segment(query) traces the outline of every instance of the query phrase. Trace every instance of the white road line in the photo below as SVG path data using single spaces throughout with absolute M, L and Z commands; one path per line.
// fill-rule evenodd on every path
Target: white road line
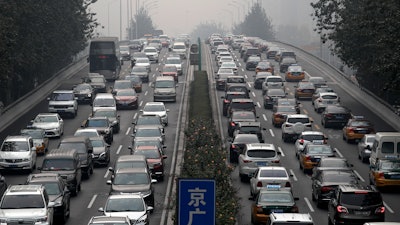
M 97 194 L 93 195 L 93 196 L 87 207 L 87 208 L 91 208 L 93 204 L 97 197 Z
M 256 97 L 255 93 L 253 92 L 251 92 L 254 98 L 255 97 Z
M 136 120 L 137 114 L 137 113 L 136 111 L 133 117 L 133 120 Z
M 259 102 L 257 102 L 257 105 L 260 109 L 261 107 L 261 106 Z
M 241 67 L 241 63 L 238 63 L 239 67 Z M 242 70 L 243 72 L 243 69 Z
M 340 151 L 336 148 L 334 148 L 334 149 L 341 159 L 342 157 L 343 159 L 343 156 Z
M 139 106 L 141 107 L 143 103 L 143 101 L 140 101 Z
M 265 114 L 262 114 L 264 120 L 267 121 L 267 118 Z
M 119 154 L 122 148 L 122 144 L 121 146 L 120 144 L 116 152 L 117 156 Z
M 303 109 L 303 111 L 305 114 L 309 114 L 307 110 L 305 109 Z
M 272 129 L 269 129 L 270 133 L 272 137 L 275 137 L 274 133 Z
M 245 75 L 244 75 L 247 80 L 248 78 L 247 74 L 246 73 Z
M 251 85 L 248 81 L 247 84 L 249 87 L 250 89 L 251 87 Z
M 309 208 L 311 212 L 314 212 L 314 210 L 308 198 L 306 197 L 304 197 L 304 199 Z
M 285 157 L 285 155 L 281 147 L 278 147 L 278 151 L 280 152 L 282 157 Z
M 363 182 L 365 182 L 365 181 L 359 173 L 355 170 L 353 170 L 357 177 Z
M 304 71 L 305 74 L 308 78 L 312 76 L 306 71 Z
M 131 130 L 131 126 L 130 128 L 129 126 L 125 134 L 127 136 L 128 136 Z
M 148 91 L 146 91 L 145 94 L 146 96 L 148 93 Z M 149 83 L 149 85 L 150 85 L 150 84 Z
M 383 203 L 385 207 L 389 212 L 393 214 L 395 212 L 391 209 L 392 208 L 388 206 L 386 202 L 383 202 Z
M 289 170 L 292 176 L 294 181 L 298 181 L 297 177 L 295 175 L 294 171 L 291 169 Z
M 105 178 L 107 178 L 109 174 L 110 171 L 107 169 L 105 174 L 104 177 Z

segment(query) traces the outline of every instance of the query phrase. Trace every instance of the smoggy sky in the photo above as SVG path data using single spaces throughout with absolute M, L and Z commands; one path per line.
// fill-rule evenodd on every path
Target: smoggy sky
M 243 20 L 245 14 L 256 0 L 99 0 L 91 6 L 91 12 L 95 12 L 97 20 L 101 25 L 96 31 L 101 35 L 108 36 L 118 36 L 122 33 L 122 39 L 126 39 L 126 29 L 128 22 L 130 16 L 135 14 L 136 8 L 136 4 L 139 4 L 147 9 L 157 29 L 162 29 L 164 33 L 173 36 L 183 33 L 189 33 L 193 30 L 195 26 L 207 22 L 220 24 L 228 30 L 235 23 Z M 287 24 L 294 24 L 300 26 L 306 26 L 312 28 L 312 19 L 310 15 L 312 11 L 310 5 L 311 0 L 259 0 L 275 27 Z

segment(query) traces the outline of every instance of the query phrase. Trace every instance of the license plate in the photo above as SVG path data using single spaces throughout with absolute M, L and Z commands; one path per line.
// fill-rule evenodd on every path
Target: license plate
M 279 213 L 283 213 L 283 209 L 272 209 L 271 212 Z
M 265 162 L 257 162 L 257 166 L 267 166 L 267 163 Z
M 357 215 L 367 216 L 371 213 L 368 211 L 355 211 L 354 214 Z
M 341 116 L 336 116 L 336 119 L 343 119 L 345 117 Z
M 13 164 L 9 165 L 7 166 L 9 167 L 13 167 L 11 168 L 19 167 L 17 165 Z
M 57 110 L 57 112 L 64 112 L 66 110 Z
M 400 175 L 392 175 L 391 174 L 390 179 L 400 179 Z
M 367 132 L 367 130 L 358 130 L 357 132 L 362 134 L 366 134 Z
M 309 93 L 313 91 L 309 90 L 303 90 L 302 92 L 305 93 Z
M 327 101 L 327 104 L 333 104 L 333 101 Z

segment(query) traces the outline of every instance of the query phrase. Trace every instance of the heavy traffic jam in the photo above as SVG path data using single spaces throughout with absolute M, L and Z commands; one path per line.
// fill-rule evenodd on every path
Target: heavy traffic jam
M 88 59 L 89 65 L 50 93 L 39 113 L 32 111 L 28 124 L 22 124 L 19 133 L 7 135 L 1 146 L 0 155 L 1 183 L 0 224 L 119 224 L 130 225 L 165 224 L 166 204 L 171 198 L 169 190 L 173 181 L 172 167 L 176 167 L 175 153 L 178 149 L 176 138 L 182 115 L 182 100 L 194 66 L 189 65 L 190 36 L 186 35 L 175 37 L 161 35 L 122 42 L 112 37 L 101 37 L 91 40 Z M 237 224 L 266 224 L 270 225 L 303 224 L 380 224 L 385 221 L 400 222 L 396 201 L 400 184 L 400 133 L 371 117 L 371 113 L 362 114 L 363 110 L 357 110 L 353 99 L 344 90 L 345 86 L 332 77 L 318 74 L 311 67 L 303 53 L 290 47 L 253 37 L 213 34 L 201 44 L 210 84 L 210 98 L 215 99 L 214 114 L 219 115 L 215 125 L 220 127 L 221 139 L 225 144 L 227 162 L 233 169 L 232 182 L 237 188 L 241 207 Z

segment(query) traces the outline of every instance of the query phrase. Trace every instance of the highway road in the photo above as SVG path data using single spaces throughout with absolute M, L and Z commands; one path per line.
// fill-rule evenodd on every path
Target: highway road
M 263 104 L 261 90 L 254 90 L 252 84 L 254 71 L 246 71 L 237 51 L 234 52 L 240 66 L 239 73 L 245 75 L 251 91 L 251 98 L 257 103 L 257 114 L 262 125 L 265 129 L 264 138 L 266 143 L 273 143 L 281 153 L 281 162 L 293 176 L 292 178 L 294 195 L 300 199 L 297 203 L 301 212 L 307 212 L 311 214 L 316 224 L 327 225 L 327 211 L 316 207 L 315 203 L 311 201 L 311 180 L 309 175 L 303 173 L 299 168 L 299 164 L 294 154 L 294 143 L 284 143 L 281 139 L 281 130 L 272 126 L 271 121 L 272 111 L 262 108 Z M 328 84 L 339 94 L 342 103 L 350 108 L 355 115 L 363 115 L 373 122 L 377 131 L 392 131 L 396 130 L 388 122 L 382 119 L 376 111 L 362 103 L 354 92 L 362 92 L 353 86 L 349 86 L 341 77 L 337 71 L 305 53 L 296 50 L 299 63 L 306 71 L 308 76 L 323 76 L 328 80 Z M 100 215 L 97 209 L 103 206 L 110 190 L 105 181 L 111 177 L 106 167 L 96 168 L 94 174 L 90 179 L 83 182 L 82 189 L 78 196 L 71 199 L 71 216 L 66 225 L 81 225 L 86 224 L 91 216 Z M 173 173 L 176 162 L 174 157 L 181 148 L 181 119 L 185 117 L 184 97 L 187 92 L 188 84 L 192 69 L 185 60 L 184 75 L 179 77 L 178 95 L 176 103 L 166 103 L 169 113 L 169 125 L 166 129 L 166 139 L 167 169 L 168 173 Z M 354 169 L 362 182 L 368 183 L 368 165 L 361 162 L 357 157 L 355 144 L 349 144 L 342 140 L 342 131 L 335 129 L 325 129 L 321 126 L 320 117 L 311 107 L 311 102 L 307 100 L 301 100 L 301 112 L 307 114 L 314 120 L 313 129 L 323 131 L 329 138 L 328 142 L 337 150 L 337 156 L 346 158 L 354 165 Z M 202 49 L 206 64 L 205 68 L 208 73 L 212 87 L 211 96 L 215 103 L 214 108 L 215 117 L 219 119 L 217 124 L 221 129 L 221 137 L 225 142 L 228 155 L 227 126 L 227 119 L 222 116 L 222 98 L 223 92 L 215 90 L 214 72 L 217 68 L 207 45 L 203 45 Z M 131 145 L 131 123 L 139 113 L 140 110 L 120 110 L 121 122 L 121 132 L 114 136 L 114 141 L 111 147 L 112 151 L 112 162 L 118 155 L 129 154 L 128 146 Z M 169 176 L 163 181 L 155 184 L 156 202 L 154 213 L 150 217 L 150 224 L 166 224 L 167 206 L 174 198 L 168 195 L 174 180 Z M 249 195 L 249 184 L 240 181 L 237 169 L 232 172 L 232 183 L 237 189 L 241 208 L 238 218 L 238 225 L 250 225 L 250 208 L 252 201 L 248 199 Z M 0 138 L 4 139 L 7 135 L 18 134 L 20 129 L 24 128 L 36 114 L 47 111 L 47 101 L 44 99 L 32 109 L 27 109 L 26 113 L 0 133 Z M 386 221 L 400 221 L 400 197 L 399 192 L 383 192 L 383 196 L 386 206 Z M 80 105 L 77 117 L 73 119 L 65 118 L 65 135 L 72 135 L 76 129 L 80 127 L 82 121 L 87 118 L 91 111 L 91 105 Z M 88 68 L 86 67 L 68 79 L 61 82 L 59 88 L 71 89 L 73 85 L 79 83 L 88 72 Z M 4 174 L 8 184 L 21 184 L 25 182 L 27 174 L 22 174 L 9 172 Z M 145 103 L 152 100 L 152 89 L 148 84 L 144 84 L 143 92 L 139 94 L 140 102 L 140 109 Z M 152 65 L 152 80 L 156 76 L 165 57 L 168 53 L 166 49 L 163 49 L 160 56 L 160 63 Z M 286 90 L 292 98 L 295 83 L 286 83 Z M 55 148 L 61 139 L 50 139 L 50 149 Z M 129 63 L 124 63 L 122 76 L 129 73 Z M 41 165 L 43 157 L 39 156 L 37 165 Z M 277 70 L 279 64 L 272 62 Z M 291 49 L 290 45 L 284 47 Z
M 165 130 L 166 136 L 165 143 L 167 147 L 165 152 L 168 157 L 166 160 L 166 175 L 164 180 L 155 184 L 155 207 L 154 211 L 150 216 L 150 224 L 152 225 L 164 223 L 168 212 L 166 208 L 171 201 L 169 196 L 173 182 L 169 174 L 174 173 L 175 167 L 171 166 L 176 164 L 175 159 L 178 147 L 182 148 L 182 141 L 181 124 L 186 112 L 182 107 L 185 99 L 183 97 L 188 83 L 192 73 L 191 71 L 187 76 L 189 68 L 185 59 L 183 69 L 184 75 L 179 77 L 179 81 L 177 89 L 178 94 L 176 103 L 165 103 L 169 111 L 168 115 L 169 119 L 169 123 Z M 101 215 L 98 211 L 98 207 L 104 207 L 105 202 L 109 194 L 110 187 L 105 183 L 111 177 L 108 171 L 108 167 L 95 168 L 94 175 L 82 182 L 82 191 L 75 197 L 71 197 L 71 215 L 66 225 L 82 225 L 86 224 L 92 216 Z M 114 135 L 114 141 L 111 146 L 111 162 L 109 166 L 113 166 L 115 159 L 120 155 L 129 154 L 128 146 L 132 143 L 131 133 L 132 123 L 136 118 L 140 112 L 139 110 L 148 102 L 153 101 L 153 90 L 150 86 L 150 83 L 143 83 L 143 91 L 139 95 L 139 109 L 135 110 L 119 110 L 121 125 L 121 129 L 119 133 Z M 26 113 L 0 133 L 0 137 L 2 141 L 7 135 L 17 135 L 21 129 L 25 127 L 38 113 L 47 112 L 48 101 L 44 99 L 32 109 L 27 109 Z M 80 126 L 83 120 L 87 119 L 91 111 L 91 105 L 79 105 L 78 114 L 75 118 L 64 117 L 65 127 L 64 136 L 72 135 Z M 73 85 L 81 82 L 81 78 L 88 74 L 88 67 L 86 67 L 71 77 L 60 83 L 58 89 L 72 89 Z M 8 184 L 23 184 L 26 180 L 28 173 L 21 173 L 12 171 L 3 173 Z M 150 81 L 154 80 L 158 74 L 163 62 L 168 54 L 168 50 L 165 47 L 160 54 L 160 63 L 151 65 L 152 69 Z M 130 63 L 126 62 L 123 66 L 121 72 L 122 77 L 129 73 Z M 49 149 L 55 149 L 58 145 L 60 139 L 50 139 L 50 144 Z M 43 156 L 38 156 L 37 166 L 40 166 L 43 160 Z M 112 82 L 106 85 L 112 85 Z M 34 171 L 35 174 L 40 171 Z
M 327 213 L 326 209 L 317 208 L 315 203 L 311 199 L 311 180 L 309 174 L 304 174 L 299 168 L 299 163 L 295 155 L 294 143 L 285 143 L 281 138 L 281 128 L 274 127 L 271 122 L 272 110 L 264 109 L 263 104 L 262 91 L 253 89 L 253 83 L 255 71 L 245 71 L 245 64 L 237 51 L 233 51 L 239 67 L 239 75 L 244 75 L 251 92 L 251 97 L 257 105 L 257 112 L 258 120 L 262 123 L 262 127 L 267 129 L 263 133 L 265 142 L 274 144 L 276 148 L 281 152 L 281 163 L 288 171 L 292 176 L 292 184 L 294 196 L 299 198 L 297 204 L 301 213 L 310 213 L 316 223 L 320 225 L 328 224 Z M 368 101 L 368 98 L 361 99 L 363 94 L 359 88 L 350 83 L 337 71 L 309 54 L 280 43 L 280 47 L 295 51 L 299 63 L 306 72 L 306 78 L 313 76 L 323 76 L 328 82 L 328 86 L 332 87 L 341 98 L 341 104 L 351 109 L 353 115 L 362 115 L 369 119 L 375 126 L 376 131 L 397 131 L 394 127 L 378 115 L 380 110 L 378 106 L 371 108 L 360 102 Z M 321 125 L 321 115 L 315 112 L 313 108 L 310 100 L 300 100 L 301 113 L 309 115 L 313 122 L 313 130 L 324 132 L 329 138 L 328 142 L 336 151 L 336 156 L 346 158 L 350 163 L 354 165 L 353 169 L 362 183 L 369 184 L 368 172 L 369 170 L 369 165 L 361 162 L 357 157 L 357 145 L 346 143 L 342 138 L 342 129 L 336 129 L 324 128 Z M 251 205 L 253 201 L 248 199 L 250 196 L 250 191 L 249 182 L 245 183 L 241 182 L 238 174 L 237 164 L 231 164 L 236 167 L 231 176 L 233 184 L 237 189 L 238 196 L 240 197 L 240 212 L 238 216 L 238 224 L 245 225 L 251 224 Z M 386 221 L 400 221 L 400 197 L 399 192 L 395 191 L 382 193 L 386 208 Z M 228 140 L 227 127 L 227 118 L 222 116 L 222 100 L 223 92 L 213 88 L 212 96 L 216 105 L 216 111 L 219 122 L 219 127 L 222 129 L 221 136 L 223 140 Z M 217 69 L 213 56 L 207 48 L 207 70 L 211 85 L 215 86 L 214 73 Z M 285 87 L 288 97 L 294 97 L 294 86 L 296 83 L 290 82 L 286 82 Z M 279 75 L 284 79 L 284 73 L 279 73 L 279 64 L 271 59 L 272 64 L 275 65 L 275 75 Z M 225 141 L 227 155 L 229 154 L 229 141 Z M 264 53 L 261 58 L 266 58 Z

